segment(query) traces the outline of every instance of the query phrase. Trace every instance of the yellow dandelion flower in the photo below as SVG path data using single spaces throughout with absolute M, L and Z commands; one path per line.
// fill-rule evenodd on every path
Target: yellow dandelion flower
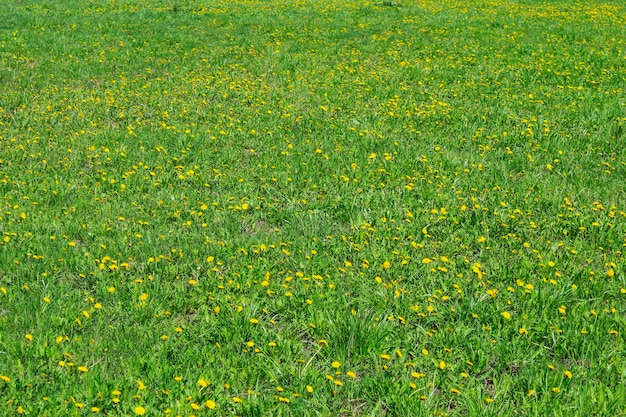
M 134 408 L 134 413 L 137 415 L 144 415 L 146 412 L 146 408 L 145 408 L 141 406 L 138 406 Z

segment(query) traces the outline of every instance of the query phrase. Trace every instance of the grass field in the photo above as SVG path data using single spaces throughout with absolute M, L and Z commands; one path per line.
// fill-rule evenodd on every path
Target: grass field
M 620 1 L 528 0 L 269 1 L 127 0 L 0 0 L 0 416 L 191 416 L 220 415 L 267 416 L 622 416 L 626 415 L 626 5 Z

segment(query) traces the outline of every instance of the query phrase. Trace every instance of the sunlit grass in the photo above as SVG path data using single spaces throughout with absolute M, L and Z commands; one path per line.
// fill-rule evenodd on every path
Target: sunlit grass
M 625 410 L 626 242 L 625 147 L 626 7 L 617 1 L 305 1 L 51 1 L 1 2 L 0 29 L 0 415 L 311 415 L 619 415 Z

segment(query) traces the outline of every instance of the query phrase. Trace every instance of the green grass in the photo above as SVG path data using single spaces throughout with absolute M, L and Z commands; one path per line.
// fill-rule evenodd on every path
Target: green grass
M 620 1 L 404 0 L 391 2 L 345 1 L 80 1 L 0 0 L 0 321 L 0 415 L 63 416 L 203 415 L 478 416 L 617 416 L 626 414 L 626 266 L 626 146 L 626 8 Z

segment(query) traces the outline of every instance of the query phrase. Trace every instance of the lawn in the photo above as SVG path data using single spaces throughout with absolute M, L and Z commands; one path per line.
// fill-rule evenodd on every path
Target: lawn
M 392 1 L 308 0 L 0 0 L 0 416 L 287 416 L 624 416 L 626 405 L 626 4 L 616 0 L 396 0 Z

